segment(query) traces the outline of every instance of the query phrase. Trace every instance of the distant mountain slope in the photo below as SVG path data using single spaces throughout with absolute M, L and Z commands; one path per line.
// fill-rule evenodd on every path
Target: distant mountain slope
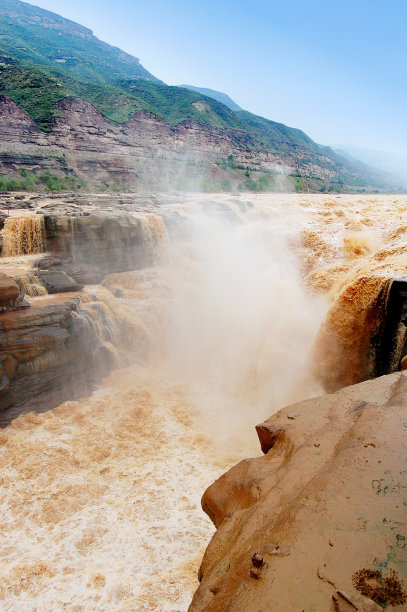
M 80 78 L 95 83 L 105 83 L 120 78 L 141 78 L 157 82 L 161 82 L 141 65 L 138 59 L 96 38 L 90 30 L 58 15 L 18 0 L 0 0 L 0 59 L 3 63 L 28 61 L 47 67 L 63 66 L 64 70 Z
M 354 145 L 343 145 L 339 148 L 334 148 L 335 152 L 351 160 L 360 159 L 366 164 L 387 173 L 391 174 L 399 179 L 405 187 L 407 184 L 407 152 L 402 153 L 398 153 L 367 148 L 368 147 L 358 147 Z
M 262 118 L 240 109 L 224 93 L 198 88 L 168 86 L 144 69 L 138 59 L 97 39 L 90 30 L 60 16 L 18 0 L 0 0 L 0 95 L 6 95 L 24 111 L 43 132 L 55 133 L 60 128 L 62 103 L 77 98 L 87 101 L 107 119 L 117 125 L 124 124 L 137 113 L 146 113 L 166 122 L 167 128 L 156 122 L 157 139 L 146 139 L 150 158 L 165 155 L 158 145 L 159 133 L 178 128 L 195 133 L 194 138 L 185 138 L 185 142 L 193 142 L 196 149 L 191 155 L 192 163 L 207 164 L 213 174 L 213 163 L 222 169 L 224 184 L 232 174 L 243 188 L 256 189 L 261 183 L 250 176 L 250 171 L 262 171 L 271 176 L 280 173 L 291 175 L 295 189 L 331 190 L 389 188 L 388 179 L 383 175 L 335 153 L 331 148 L 318 145 L 302 131 Z M 150 129 L 152 124 L 150 119 L 139 123 L 139 129 Z M 271 183 L 266 176 L 260 186 L 267 189 Z M 8 113 L 12 107 L 5 101 L 2 113 Z M 86 140 L 86 126 L 82 126 L 81 137 Z M 67 113 L 68 129 L 73 116 Z M 17 172 L 17 160 L 11 170 Z M 89 138 L 94 137 L 90 124 Z M 7 139 L 2 142 L 4 152 Z M 171 154 L 176 156 L 176 145 Z M 201 93 L 209 91 L 211 96 Z
M 174 126 L 186 120 L 191 119 L 208 126 L 227 129 L 232 128 L 245 130 L 245 123 L 239 116 L 222 104 L 210 98 L 204 98 L 201 94 L 187 90 L 141 79 L 123 79 L 104 84 L 94 83 L 77 78 L 59 68 L 47 68 L 31 64 L 17 65 L 10 64 L 0 68 L 0 92 L 9 96 L 46 131 L 58 114 L 56 103 L 67 96 L 74 96 L 86 99 L 111 120 L 120 123 L 125 121 L 134 113 L 140 111 L 151 112 Z
M 235 103 L 227 94 L 214 90 L 207 88 L 197 87 L 195 86 L 182 84 L 178 87 L 189 89 L 195 91 L 204 95 L 212 98 L 220 102 L 225 105 L 233 111 L 238 111 L 243 109 Z

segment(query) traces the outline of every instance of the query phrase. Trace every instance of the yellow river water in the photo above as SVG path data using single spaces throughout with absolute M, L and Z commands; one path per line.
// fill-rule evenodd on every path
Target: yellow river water
M 323 392 L 321 381 L 330 384 L 332 368 L 340 367 L 334 381 L 352 382 L 352 373 L 359 367 L 357 357 L 343 366 L 343 357 L 352 356 L 364 335 L 363 318 L 384 279 L 407 272 L 407 196 L 337 196 L 292 195 L 186 196 L 163 206 L 162 211 L 175 213 L 183 228 L 177 235 L 162 235 L 162 251 L 154 268 L 107 276 L 102 288 L 90 287 L 83 294 L 96 292 L 111 314 L 125 365 L 112 372 L 89 398 L 64 403 L 46 413 L 22 415 L 0 432 L 0 609 L 6 611 L 186 611 L 195 588 L 200 560 L 214 528 L 200 507 L 200 497 L 207 486 L 238 460 L 261 453 L 254 434 L 254 425 L 284 405 Z M 33 259 L 3 259 L 2 271 L 29 268 Z M 221 209 L 204 203 L 209 199 L 221 205 Z

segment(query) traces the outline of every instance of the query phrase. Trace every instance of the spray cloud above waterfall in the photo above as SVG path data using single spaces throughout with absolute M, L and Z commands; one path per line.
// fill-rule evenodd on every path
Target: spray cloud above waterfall
M 301 212 L 291 210 L 290 228 L 287 232 L 287 211 L 242 200 L 206 201 L 203 197 L 201 205 L 192 205 L 179 209 L 185 225 L 185 235 L 174 253 L 166 256 L 173 296 L 169 314 L 168 343 L 170 364 L 185 375 L 201 414 L 199 418 L 211 425 L 224 445 L 228 436 L 237 435 L 233 428 L 247 428 L 253 419 L 274 412 L 285 404 L 321 390 L 316 382 L 312 383 L 307 372 L 308 353 L 325 309 L 322 300 L 308 295 L 302 284 L 299 266 L 291 248 L 298 240 Z
M 136 609 L 141 611 L 186 610 L 196 587 L 198 566 L 214 527 L 201 515 L 200 498 L 205 488 L 233 463 L 260 453 L 253 427 L 285 404 L 322 392 L 321 382 L 332 389 L 364 378 L 372 331 L 372 312 L 385 321 L 385 301 L 380 298 L 390 279 L 405 270 L 406 196 L 260 195 L 96 195 L 76 196 L 76 203 L 58 203 L 44 196 L 36 203 L 37 220 L 14 207 L 5 233 L 14 227 L 13 248 L 18 255 L 0 258 L 1 270 L 25 284 L 31 308 L 2 315 L 15 344 L 13 359 L 5 359 L 1 402 L 3 423 L 8 425 L 0 435 L 0 456 L 5 543 L 0 552 L 3 594 L 11 609 L 60 606 L 62 602 L 88 610 L 104 606 L 110 610 Z M 81 291 L 47 295 L 42 281 L 50 271 L 57 276 L 61 271 L 85 286 Z M 34 253 L 38 241 L 25 238 L 38 225 L 46 253 Z M 294 428 L 301 425 L 289 411 Z M 314 443 L 309 452 L 320 453 Z M 78 389 L 83 397 L 74 401 Z M 49 394 L 49 379 L 55 394 Z

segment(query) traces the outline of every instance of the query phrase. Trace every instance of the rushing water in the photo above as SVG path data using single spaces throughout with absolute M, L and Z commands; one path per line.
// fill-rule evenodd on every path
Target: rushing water
M 42 215 L 27 215 L 20 217 L 10 216 L 5 220 L 3 234 L 3 256 L 16 256 L 26 254 L 33 254 L 42 252 L 44 244 L 44 219 Z
M 6 610 L 128 610 L 185 611 L 196 587 L 199 561 L 214 528 L 200 509 L 200 497 L 207 486 L 233 463 L 258 451 L 253 426 L 285 404 L 322 392 L 321 381 L 361 344 L 367 326 L 359 312 L 369 313 L 369 303 L 375 304 L 382 280 L 406 271 L 407 197 L 287 196 L 235 197 L 184 197 L 161 207 L 161 214 L 167 219 L 168 233 L 157 219 L 147 229 L 162 240 L 155 267 L 108 276 L 101 287 L 87 288 L 88 295 L 96 293 L 104 306 L 107 324 L 128 365 L 114 371 L 91 397 L 79 402 L 67 402 L 47 413 L 22 415 L 0 434 L 1 491 L 0 608 Z M 357 361 L 340 366 L 343 378 L 359 367 Z

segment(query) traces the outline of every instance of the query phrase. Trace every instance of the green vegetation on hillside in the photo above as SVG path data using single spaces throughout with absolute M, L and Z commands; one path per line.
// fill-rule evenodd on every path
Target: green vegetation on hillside
M 223 129 L 232 128 L 244 131 L 246 125 L 235 113 L 217 101 L 208 98 L 204 99 L 200 94 L 188 90 L 147 81 L 142 79 L 117 81 L 103 85 L 85 82 L 66 73 L 61 69 L 47 70 L 31 64 L 0 66 L 0 93 L 8 95 L 44 130 L 48 130 L 52 122 L 58 115 L 56 106 L 58 101 L 69 96 L 79 97 L 87 100 L 107 118 L 118 123 L 124 122 L 137 111 L 146 111 L 154 114 L 173 126 L 189 119 L 214 128 Z
M 4 61 L 30 62 L 47 68 L 63 66 L 65 71 L 83 80 L 95 83 L 104 84 L 120 78 L 141 78 L 161 82 L 152 75 L 140 64 L 138 59 L 96 38 L 90 30 L 58 15 L 27 3 L 16 0 L 0 0 L 0 54 Z
M 139 60 L 97 39 L 90 30 L 55 14 L 17 0 L 0 0 L 0 93 L 8 96 L 33 119 L 42 130 L 50 132 L 54 121 L 59 117 L 58 103 L 66 97 L 78 97 L 87 100 L 108 119 L 117 123 L 124 123 L 135 113 L 141 111 L 152 113 L 173 128 L 185 122 L 194 121 L 209 130 L 227 133 L 235 148 L 243 152 L 264 152 L 278 155 L 283 163 L 285 157 L 298 174 L 294 181 L 294 189 L 300 189 L 309 184 L 304 176 L 307 172 L 321 174 L 321 169 L 328 169 L 331 183 L 337 182 L 339 189 L 352 185 L 361 188 L 386 185 L 385 179 L 362 164 L 341 157 L 329 148 L 318 145 L 301 131 L 257 116 L 242 110 L 233 110 L 218 100 L 203 95 L 201 91 L 165 85 L 141 66 Z M 263 190 L 273 186 L 273 180 L 267 174 L 262 179 L 244 175 L 242 188 Z M 247 170 L 225 164 L 227 173 L 241 173 Z
M 56 107 L 57 102 L 70 94 L 69 90 L 60 82 L 42 69 L 38 68 L 31 68 L 19 66 L 8 66 L 0 69 L 0 92 L 7 95 L 35 121 L 40 127 L 46 131 L 50 129 L 50 124 L 57 114 Z
M 68 174 L 62 177 L 52 173 L 48 170 L 38 174 L 29 171 L 22 166 L 19 170 L 19 177 L 14 177 L 0 176 L 0 191 L 36 191 L 40 190 L 57 191 L 74 191 L 86 188 L 85 183 L 74 175 Z

